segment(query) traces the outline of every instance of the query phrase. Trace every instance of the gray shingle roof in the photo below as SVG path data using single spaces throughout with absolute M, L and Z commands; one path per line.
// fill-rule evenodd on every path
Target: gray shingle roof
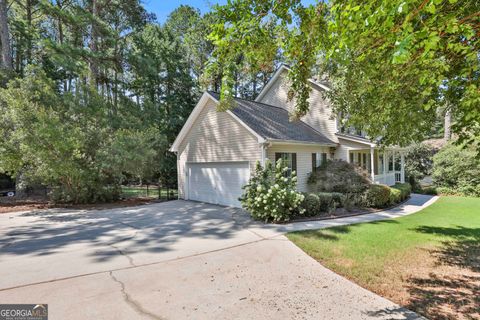
M 321 133 L 300 120 L 294 121 L 290 121 L 288 112 L 282 108 L 253 101 L 235 98 L 236 106 L 231 111 L 256 133 L 268 140 L 296 141 L 300 142 L 315 143 L 329 145 L 335 145 L 335 142 L 331 140 Z M 209 92 L 215 99 L 219 100 L 219 94 L 214 92 Z

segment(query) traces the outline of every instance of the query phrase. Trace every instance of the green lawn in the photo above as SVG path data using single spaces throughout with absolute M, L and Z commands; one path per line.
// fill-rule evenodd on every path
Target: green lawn
M 440 319 L 472 319 L 480 316 L 480 198 L 442 197 L 432 205 L 415 214 L 396 219 L 311 231 L 295 232 L 287 235 L 292 241 L 310 255 L 332 270 L 375 292 L 431 318 Z

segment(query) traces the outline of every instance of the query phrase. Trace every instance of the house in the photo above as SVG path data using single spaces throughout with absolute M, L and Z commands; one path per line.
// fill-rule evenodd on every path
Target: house
M 294 106 L 293 102 L 287 102 L 288 82 L 287 78 L 288 66 L 280 67 L 254 101 L 234 99 L 235 107 L 225 112 L 216 112 L 219 95 L 213 92 L 205 92 L 189 117 L 170 150 L 177 154 L 178 179 L 178 192 L 180 198 L 230 206 L 240 207 L 239 197 L 242 193 L 242 188 L 248 181 L 258 160 L 263 164 L 268 159 L 274 161 L 279 158 L 285 159 L 290 169 L 297 172 L 299 191 L 308 191 L 307 179 L 312 170 L 328 159 L 340 159 L 353 163 L 366 169 L 374 182 L 389 185 L 404 181 L 404 157 L 400 148 L 380 148 L 372 141 L 358 133 L 338 127 L 339 121 L 332 112 L 331 106 L 322 93 L 330 88 L 324 84 L 311 80 L 310 110 L 301 120 L 290 121 L 289 112 Z

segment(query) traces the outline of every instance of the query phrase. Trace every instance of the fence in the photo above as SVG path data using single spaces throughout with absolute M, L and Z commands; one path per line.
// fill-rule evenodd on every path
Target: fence
M 167 187 L 156 185 L 150 184 L 145 185 L 128 185 L 122 186 L 122 198 L 147 198 L 165 200 L 173 200 L 178 198 L 177 188 L 173 187 Z

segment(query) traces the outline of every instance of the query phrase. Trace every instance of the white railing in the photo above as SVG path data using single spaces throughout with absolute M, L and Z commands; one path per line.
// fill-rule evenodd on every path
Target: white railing
M 394 185 L 396 182 L 400 182 L 401 180 L 401 172 L 397 171 L 398 172 L 390 172 L 382 174 L 376 175 L 374 177 L 374 183 L 387 185 L 390 186 Z
M 395 172 L 395 182 L 401 182 L 401 172 Z

